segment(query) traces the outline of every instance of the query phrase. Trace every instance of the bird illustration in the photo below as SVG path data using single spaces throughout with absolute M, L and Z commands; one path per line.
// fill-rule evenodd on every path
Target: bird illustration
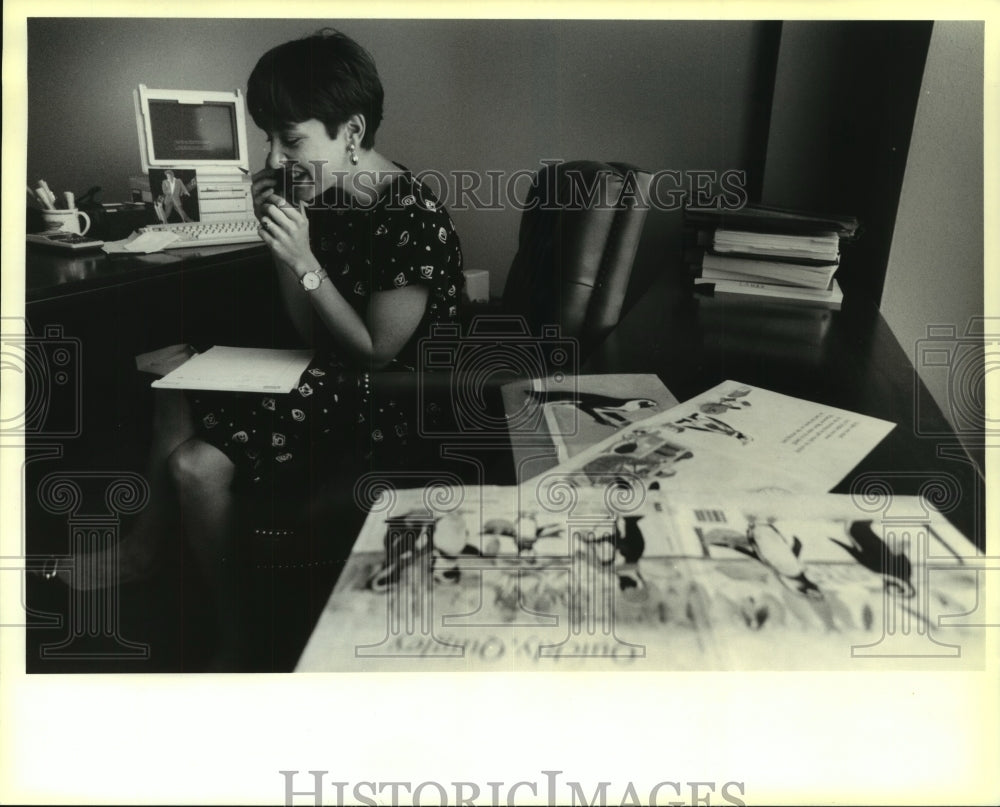
M 482 535 L 497 538 L 502 537 L 512 539 L 516 548 L 516 553 L 519 557 L 531 559 L 535 556 L 535 543 L 541 539 L 559 537 L 562 533 L 562 527 L 557 524 L 539 525 L 534 515 L 521 511 L 516 520 L 497 518 L 488 520 L 483 526 Z M 492 555 L 499 554 L 501 542 L 495 541 L 486 546 L 483 554 Z
M 752 521 L 748 529 L 748 544 L 753 555 L 759 560 L 774 571 L 781 582 L 802 594 L 811 595 L 821 595 L 820 588 L 807 577 L 805 568 L 799 559 L 803 543 L 794 535 L 790 543 L 771 521 L 761 524 Z
M 639 525 L 642 516 L 626 516 L 619 519 L 621 527 L 616 523 L 614 541 L 617 552 L 624 562 L 617 566 L 616 571 L 620 591 L 625 595 L 631 598 L 637 598 L 645 593 L 645 581 L 637 564 L 645 551 L 645 540 Z
M 657 401 L 647 398 L 617 398 L 594 393 L 571 391 L 551 391 L 527 390 L 526 395 L 527 399 L 537 404 L 557 404 L 574 406 L 592 418 L 596 424 L 618 428 L 632 421 L 634 414 L 643 410 L 657 408 Z
M 820 588 L 808 578 L 804 565 L 799 558 L 802 547 L 801 541 L 795 535 L 790 542 L 772 522 L 759 523 L 751 519 L 745 534 L 732 529 L 718 529 L 706 533 L 705 540 L 715 545 L 728 547 L 756 560 L 774 572 L 781 583 L 799 593 L 815 596 L 821 595 Z
M 911 581 L 912 575 L 912 565 L 905 553 L 892 551 L 888 545 L 873 531 L 871 520 L 851 521 L 847 530 L 852 542 L 848 545 L 834 538 L 829 539 L 847 551 L 859 564 L 884 577 L 886 586 L 895 588 L 906 597 L 911 597 L 916 593 Z
M 666 425 L 679 433 L 689 429 L 733 437 L 743 444 L 749 443 L 752 438 L 725 422 L 710 415 L 696 412 Z

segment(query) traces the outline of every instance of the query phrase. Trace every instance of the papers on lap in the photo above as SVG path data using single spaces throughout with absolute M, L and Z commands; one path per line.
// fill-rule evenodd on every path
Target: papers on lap
M 313 356 L 313 350 L 285 350 L 216 346 L 191 358 L 162 378 L 151 383 L 153 387 L 162 388 L 253 392 L 288 393 L 295 387 L 301 375 L 306 369 Z
M 979 557 L 974 547 L 922 498 L 896 496 L 883 502 L 840 495 L 730 495 L 715 493 L 670 493 L 581 488 L 568 495 L 546 497 L 545 488 L 524 486 L 395 491 L 376 503 L 297 667 L 301 671 L 639 670 L 974 669 L 984 663 L 984 615 L 976 613 Z

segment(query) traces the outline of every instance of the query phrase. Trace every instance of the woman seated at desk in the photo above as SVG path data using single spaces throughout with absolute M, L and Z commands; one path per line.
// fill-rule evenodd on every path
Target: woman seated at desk
M 168 538 L 175 493 L 180 498 L 183 530 L 216 597 L 219 636 L 213 667 L 239 668 L 241 636 L 236 576 L 221 565 L 233 539 L 233 482 L 242 475 L 250 485 L 275 478 L 293 483 L 306 478 L 310 455 L 324 457 L 332 468 L 364 460 L 373 451 L 395 450 L 405 442 L 408 428 L 403 408 L 372 390 L 368 371 L 384 367 L 415 369 L 417 341 L 433 322 L 457 321 L 462 282 L 460 243 L 447 211 L 408 170 L 373 150 L 375 135 L 382 117 L 383 91 L 373 60 L 363 48 L 342 33 L 325 31 L 274 48 L 259 60 L 248 81 L 247 104 L 255 123 L 268 134 L 270 149 L 266 168 L 253 176 L 254 201 L 262 238 L 271 252 L 285 306 L 305 344 L 316 348 L 316 356 L 295 390 L 286 395 L 158 391 L 149 469 L 152 499 L 120 546 L 118 570 L 110 569 L 108 557 L 76 558 L 75 571 L 59 568 L 56 576 L 76 588 L 95 588 L 143 578 L 153 573 L 159 549 Z

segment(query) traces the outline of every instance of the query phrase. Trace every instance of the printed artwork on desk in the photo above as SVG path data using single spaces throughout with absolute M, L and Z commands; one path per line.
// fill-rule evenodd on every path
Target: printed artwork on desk
M 530 461 L 528 477 L 572 458 L 624 428 L 670 409 L 677 404 L 677 400 L 655 374 L 595 374 L 521 380 L 505 384 L 501 389 L 517 466 L 524 467 Z
M 895 497 L 890 519 L 876 502 L 838 495 L 651 494 L 629 499 L 616 489 L 579 489 L 575 495 L 545 500 L 524 487 L 499 488 L 397 491 L 375 506 L 298 665 L 298 670 L 674 670 L 933 669 L 976 668 L 984 662 L 982 619 L 976 616 L 981 555 L 944 517 L 919 497 Z
M 633 428 L 624 429 L 561 465 L 546 476 L 549 481 L 563 479 L 582 485 L 637 484 L 664 490 L 723 489 L 745 491 L 823 492 L 831 489 L 892 430 L 894 424 L 852 412 L 787 396 L 733 381 L 727 381 L 688 401 L 646 419 Z
M 161 169 L 151 168 L 149 172 L 150 188 L 157 217 L 161 223 L 196 222 L 200 220 L 199 200 L 196 173 L 195 169 Z

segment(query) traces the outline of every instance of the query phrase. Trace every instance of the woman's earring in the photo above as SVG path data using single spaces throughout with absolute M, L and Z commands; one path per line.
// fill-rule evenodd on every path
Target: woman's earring
M 354 143 L 353 142 L 349 144 L 350 158 L 352 165 L 358 165 L 359 160 Z

